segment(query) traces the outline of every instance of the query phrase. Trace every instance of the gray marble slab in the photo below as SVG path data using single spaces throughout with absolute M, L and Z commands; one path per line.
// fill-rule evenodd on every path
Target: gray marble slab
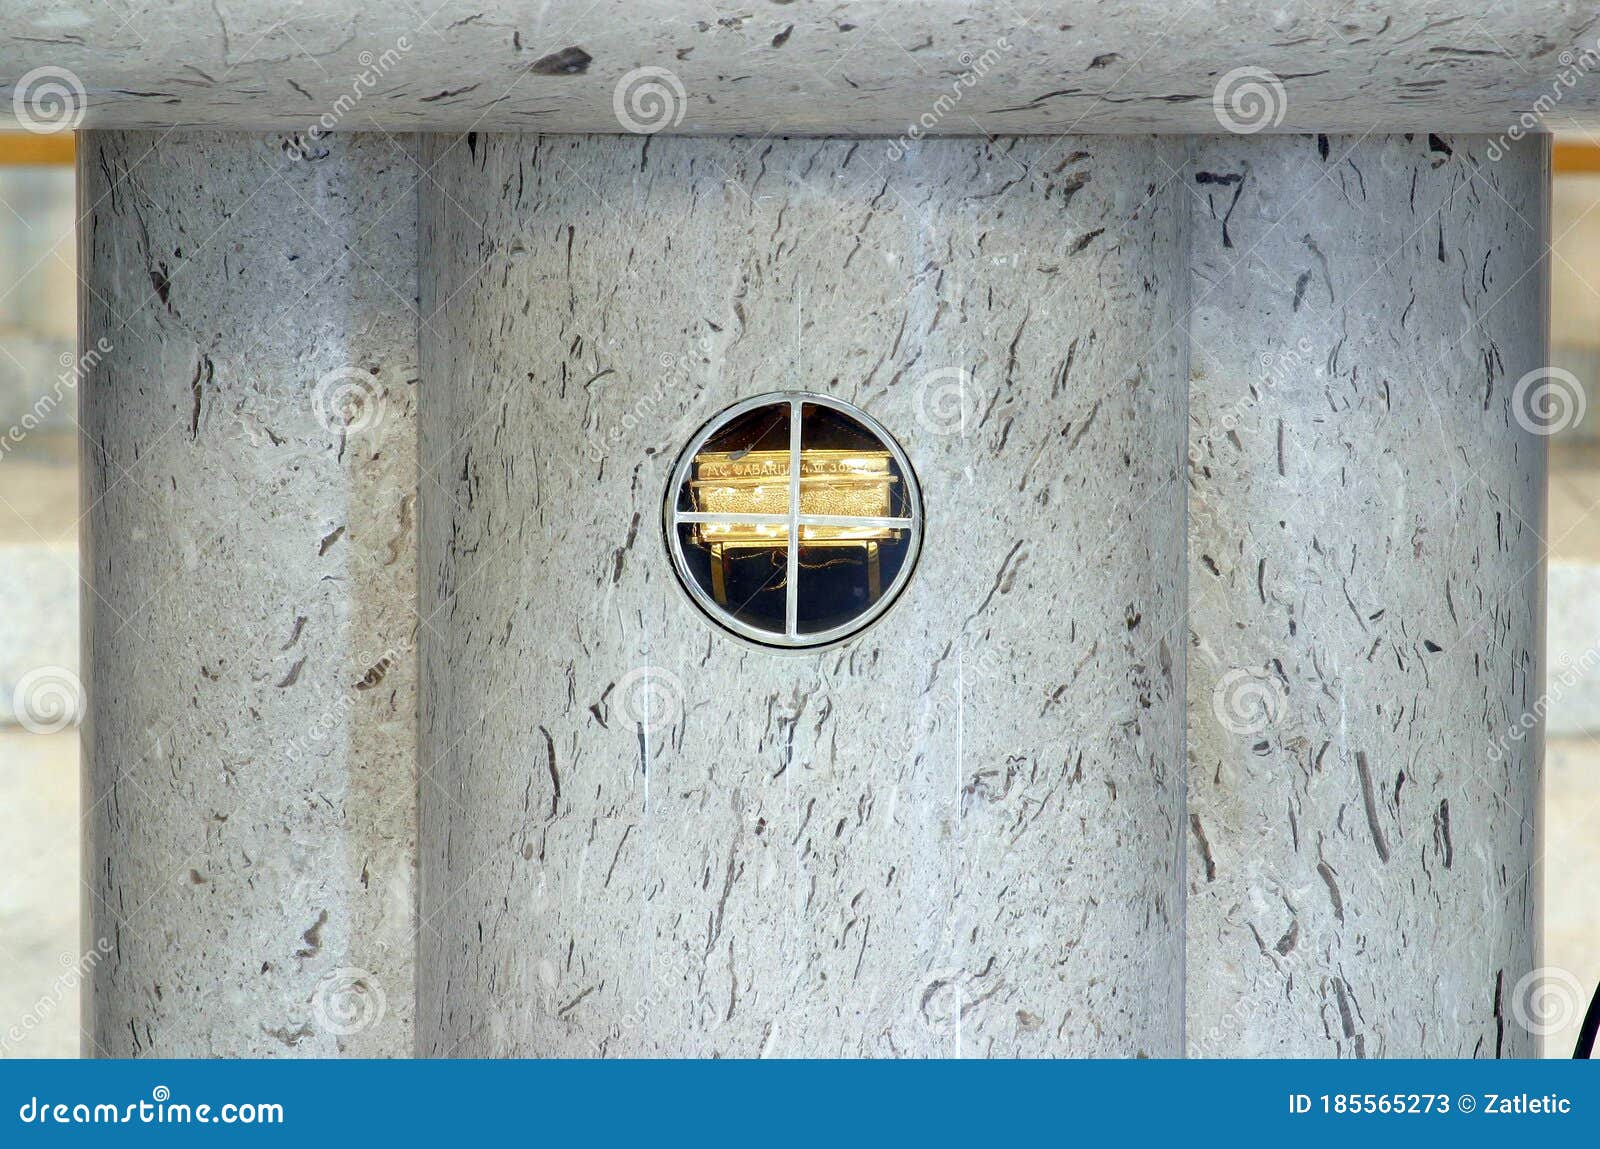
M 81 336 L 86 365 L 81 394 L 83 642 L 88 714 L 83 733 L 85 952 L 101 951 L 84 988 L 84 1053 L 105 1056 L 395 1056 L 412 1052 L 415 839 L 416 577 L 415 140 L 341 138 L 313 161 L 277 137 L 186 132 L 86 134 L 79 142 Z
M 1217 132 L 1227 120 L 1248 130 L 1467 130 L 1499 134 L 1538 126 L 1594 125 L 1600 106 L 1600 20 L 1591 4 L 1560 0 L 1483 5 L 1454 0 L 1245 0 L 1181 4 L 1160 0 L 1040 0 L 1016 5 L 960 0 L 814 2 L 810 0 L 563 0 L 537 5 L 329 0 L 11 0 L 0 14 L 0 114 L 45 125 L 75 120 L 87 127 L 203 125 L 272 129 L 622 132 L 939 135 L 1089 132 Z
M 1551 399 L 1547 349 L 1547 140 L 1530 141 L 1495 159 L 1491 140 L 1424 135 L 1203 141 L 1196 155 L 1191 358 L 1188 1007 L 1191 1056 L 1486 1057 L 1536 1054 L 1526 1006 L 1536 962 L 1536 831 L 1543 706 L 1543 517 L 1547 431 L 1539 396 Z
M 1188 202 L 1182 141 L 1080 139 L 928 142 L 889 162 L 880 143 L 476 135 L 427 139 L 421 204 L 424 680 L 419 1051 L 425 1055 L 1175 1055 L 1181 1052 L 1184 354 Z M 899 438 L 920 474 L 928 523 L 920 566 L 898 606 L 857 641 L 821 655 L 756 651 L 713 631 L 676 586 L 659 530 L 661 500 L 675 456 L 698 425 L 742 397 L 785 388 L 822 391 L 862 406 Z

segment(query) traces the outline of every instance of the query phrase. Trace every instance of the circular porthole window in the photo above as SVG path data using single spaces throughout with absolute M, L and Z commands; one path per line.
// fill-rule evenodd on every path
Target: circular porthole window
M 864 630 L 891 606 L 912 575 L 922 533 L 922 500 L 908 457 L 883 426 L 853 405 L 822 396 L 799 392 L 762 395 L 730 407 L 697 432 L 674 466 L 664 505 L 665 536 L 677 577 L 697 606 L 718 626 L 747 641 L 778 648 L 811 649 L 838 643 Z

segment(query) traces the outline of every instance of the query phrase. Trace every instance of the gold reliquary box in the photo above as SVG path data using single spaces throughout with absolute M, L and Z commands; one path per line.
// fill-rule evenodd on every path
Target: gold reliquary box
M 809 449 L 800 452 L 799 515 L 875 519 L 892 517 L 892 491 L 898 480 L 892 471 L 889 452 Z M 693 488 L 696 510 L 720 515 L 787 516 L 789 512 L 789 451 L 775 450 L 738 453 L 703 452 L 695 457 Z M 787 543 L 788 529 L 785 523 L 710 522 L 696 524 L 699 543 L 722 548 L 779 547 Z M 900 531 L 895 527 L 872 523 L 819 525 L 802 523 L 799 538 L 807 545 L 858 545 L 895 539 Z

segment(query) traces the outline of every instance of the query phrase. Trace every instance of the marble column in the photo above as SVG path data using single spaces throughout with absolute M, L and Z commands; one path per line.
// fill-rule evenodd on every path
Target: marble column
M 1542 548 L 1546 436 L 1562 382 L 1546 374 L 1547 141 L 1419 135 L 1210 138 L 1200 141 L 1190 187 L 1194 197 L 1191 422 L 1187 1001 L 1189 1054 L 1207 1056 L 1493 1057 L 1533 1055 L 1534 1039 L 1516 1020 L 1536 959 L 1535 827 L 1542 709 Z
M 1185 354 L 1188 201 L 1181 141 L 1123 138 L 951 140 L 900 148 L 885 141 L 471 135 L 427 138 L 421 208 L 423 664 L 419 1051 L 427 1055 L 1175 1055 L 1181 1053 Z M 828 653 L 780 654 L 745 647 L 712 630 L 676 586 L 660 533 L 660 507 L 673 458 L 698 425 L 741 398 L 783 388 L 817 390 L 861 405 L 900 439 L 920 475 L 928 525 L 919 567 L 899 605 L 865 635 Z
M 85 1054 L 108 1057 L 404 1055 L 412 1051 L 415 799 L 415 142 L 378 135 L 333 137 L 311 150 L 292 137 L 192 131 L 95 132 L 79 137 L 83 467 L 83 646 L 89 704 L 84 734 Z

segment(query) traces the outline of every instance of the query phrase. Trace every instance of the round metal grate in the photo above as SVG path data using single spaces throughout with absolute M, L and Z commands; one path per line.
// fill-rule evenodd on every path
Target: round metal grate
M 786 392 L 757 396 L 725 410 L 693 436 L 673 468 L 663 512 L 666 541 L 678 579 L 702 613 L 718 626 L 746 641 L 784 649 L 816 649 L 854 637 L 884 614 L 903 590 L 915 565 L 922 534 L 922 498 L 908 457 L 883 426 L 852 404 L 812 393 Z

